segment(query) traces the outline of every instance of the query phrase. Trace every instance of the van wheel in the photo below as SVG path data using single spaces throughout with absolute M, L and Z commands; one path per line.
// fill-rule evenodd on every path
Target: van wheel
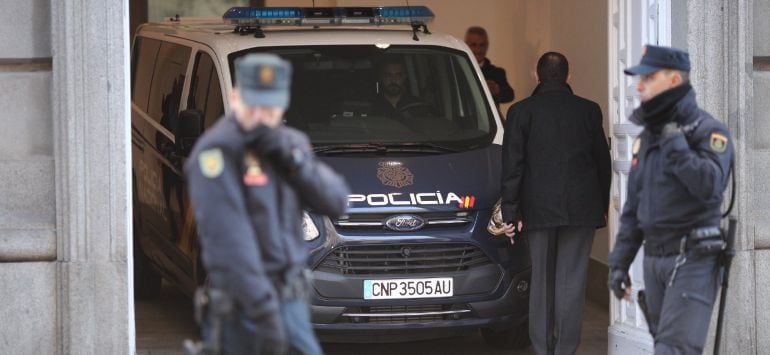
M 524 322 L 523 324 L 504 330 L 498 331 L 488 328 L 482 328 L 481 331 L 482 336 L 487 343 L 494 348 L 512 350 L 527 348 L 531 343 L 528 331 L 528 322 Z

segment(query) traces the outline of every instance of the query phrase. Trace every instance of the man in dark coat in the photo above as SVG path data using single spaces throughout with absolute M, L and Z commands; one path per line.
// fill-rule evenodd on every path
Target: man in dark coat
M 587 268 L 595 229 L 605 225 L 611 178 L 611 162 L 600 108 L 596 103 L 574 95 L 567 82 L 569 75 L 567 59 L 561 53 L 549 52 L 540 57 L 537 66 L 537 78 L 539 83 L 532 96 L 513 105 L 508 111 L 503 143 L 502 208 L 506 235 L 512 239 L 522 230 L 529 243 L 532 262 L 532 286 L 530 292 L 529 332 L 534 348 L 538 354 L 574 354 L 580 342 Z
M 306 238 L 313 238 L 303 232 L 303 209 L 311 209 L 316 213 L 334 216 L 342 214 L 346 208 L 348 190 L 343 178 L 313 156 L 308 139 L 303 133 L 281 125 L 282 114 L 288 105 L 291 68 L 289 63 L 272 54 L 250 54 L 235 60 L 235 85 L 230 94 L 231 113 L 222 118 L 198 140 L 185 168 L 190 196 L 198 225 L 202 261 L 208 275 L 211 288 L 223 291 L 233 300 L 234 312 L 220 315 L 224 322 L 220 341 L 223 354 L 322 354 L 310 322 L 306 294 L 308 283 Z M 210 324 L 203 324 L 203 338 L 208 341 L 213 335 Z
M 726 188 L 733 157 L 733 147 L 729 132 L 723 124 L 698 107 L 689 80 L 690 63 L 688 53 L 674 48 L 647 45 L 640 64 L 627 69 L 625 74 L 641 76 L 636 90 L 640 93 L 641 105 L 633 113 L 629 120 L 645 127 L 633 144 L 631 165 L 627 186 L 627 198 L 624 204 L 615 245 L 608 259 L 610 268 L 609 287 L 618 298 L 629 298 L 631 283 L 628 270 L 640 247 L 644 244 L 644 283 L 648 325 L 655 342 L 655 354 L 702 354 L 719 283 L 719 249 L 703 250 L 693 236 L 705 237 L 710 230 L 717 241 L 721 241 L 719 230 L 723 193 Z
M 489 41 L 487 33 L 484 28 L 477 26 L 473 26 L 467 29 L 465 37 L 465 41 L 473 53 L 475 58 L 479 65 L 486 80 L 487 85 L 491 93 L 496 105 L 510 102 L 514 100 L 514 91 L 508 82 L 506 77 L 506 73 L 504 69 L 493 65 L 486 56 L 489 46 Z

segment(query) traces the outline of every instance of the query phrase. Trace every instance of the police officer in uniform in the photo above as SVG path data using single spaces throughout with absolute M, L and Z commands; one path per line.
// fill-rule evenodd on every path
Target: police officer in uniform
M 333 216 L 341 215 L 346 209 L 348 189 L 343 179 L 313 155 L 307 137 L 299 131 L 281 125 L 283 114 L 289 103 L 289 91 L 292 69 L 289 63 L 272 54 L 250 54 L 235 60 L 235 85 L 230 94 L 230 111 L 199 139 L 185 167 L 189 191 L 198 225 L 202 260 L 209 277 L 210 288 L 220 290 L 232 299 L 233 312 L 222 315 L 221 349 L 222 354 L 322 354 L 310 323 L 306 292 L 308 281 L 306 243 L 303 238 L 303 209 L 310 209 L 317 213 Z M 216 335 L 204 321 L 203 330 L 204 341 Z
M 645 298 L 641 306 L 647 309 L 646 316 L 655 344 L 655 354 L 701 354 L 708 329 L 719 281 L 719 250 L 703 248 L 703 235 L 719 238 L 720 210 L 733 158 L 733 147 L 729 132 L 723 124 L 698 107 L 689 79 L 690 63 L 688 53 L 672 48 L 648 45 L 639 65 L 626 69 L 625 74 L 641 77 L 637 89 L 641 96 L 641 105 L 633 113 L 629 120 L 645 127 L 631 148 L 633 154 L 627 187 L 627 200 L 623 208 L 616 243 L 609 257 L 609 287 L 618 298 L 629 298 L 631 285 L 628 269 L 640 247 L 644 248 L 644 272 Z

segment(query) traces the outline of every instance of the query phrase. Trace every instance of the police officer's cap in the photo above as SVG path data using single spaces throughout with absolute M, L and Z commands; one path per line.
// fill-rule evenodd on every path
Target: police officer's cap
M 292 68 L 290 63 L 273 54 L 259 53 L 251 53 L 235 60 L 235 86 L 238 90 L 242 99 L 247 105 L 255 107 L 273 107 L 287 109 L 290 98 L 290 87 Z
M 688 53 L 675 48 L 646 45 L 640 64 L 626 69 L 624 72 L 627 75 L 647 75 L 662 69 L 671 69 L 690 72 L 690 63 Z

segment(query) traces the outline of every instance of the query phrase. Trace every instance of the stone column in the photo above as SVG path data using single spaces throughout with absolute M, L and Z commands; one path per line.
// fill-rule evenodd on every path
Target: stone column
M 128 1 L 121 0 L 52 0 L 51 5 L 51 26 L 53 63 L 52 102 L 55 174 L 57 263 L 56 281 L 58 305 L 57 324 L 58 335 L 57 354 L 131 354 L 135 353 L 133 300 L 131 282 L 131 199 L 130 172 L 129 74 Z M 44 18 L 31 20 L 44 22 Z
M 764 333 L 757 333 L 756 322 L 768 315 L 758 313 L 755 285 L 765 272 L 755 273 L 755 263 L 759 261 L 755 247 L 755 231 L 762 222 L 754 212 L 752 204 L 757 204 L 755 190 L 759 188 L 770 169 L 767 163 L 757 166 L 752 162 L 757 152 L 752 145 L 752 130 L 758 135 L 767 136 L 767 129 L 761 133 L 754 129 L 752 54 L 753 48 L 752 0 L 688 0 L 687 5 L 686 43 L 692 63 L 692 79 L 700 106 L 725 123 L 731 132 L 736 150 L 735 176 L 737 180 L 736 201 L 732 214 L 738 218 L 738 228 L 735 245 L 737 253 L 732 265 L 721 352 L 725 354 L 757 354 L 757 335 Z M 705 352 L 710 354 L 713 341 L 711 336 Z M 712 320 L 711 334 L 714 335 L 716 315 Z M 768 203 L 765 199 L 761 204 L 768 210 Z M 764 276 L 765 283 L 770 282 L 770 276 Z M 757 101 L 768 100 L 759 97 Z

